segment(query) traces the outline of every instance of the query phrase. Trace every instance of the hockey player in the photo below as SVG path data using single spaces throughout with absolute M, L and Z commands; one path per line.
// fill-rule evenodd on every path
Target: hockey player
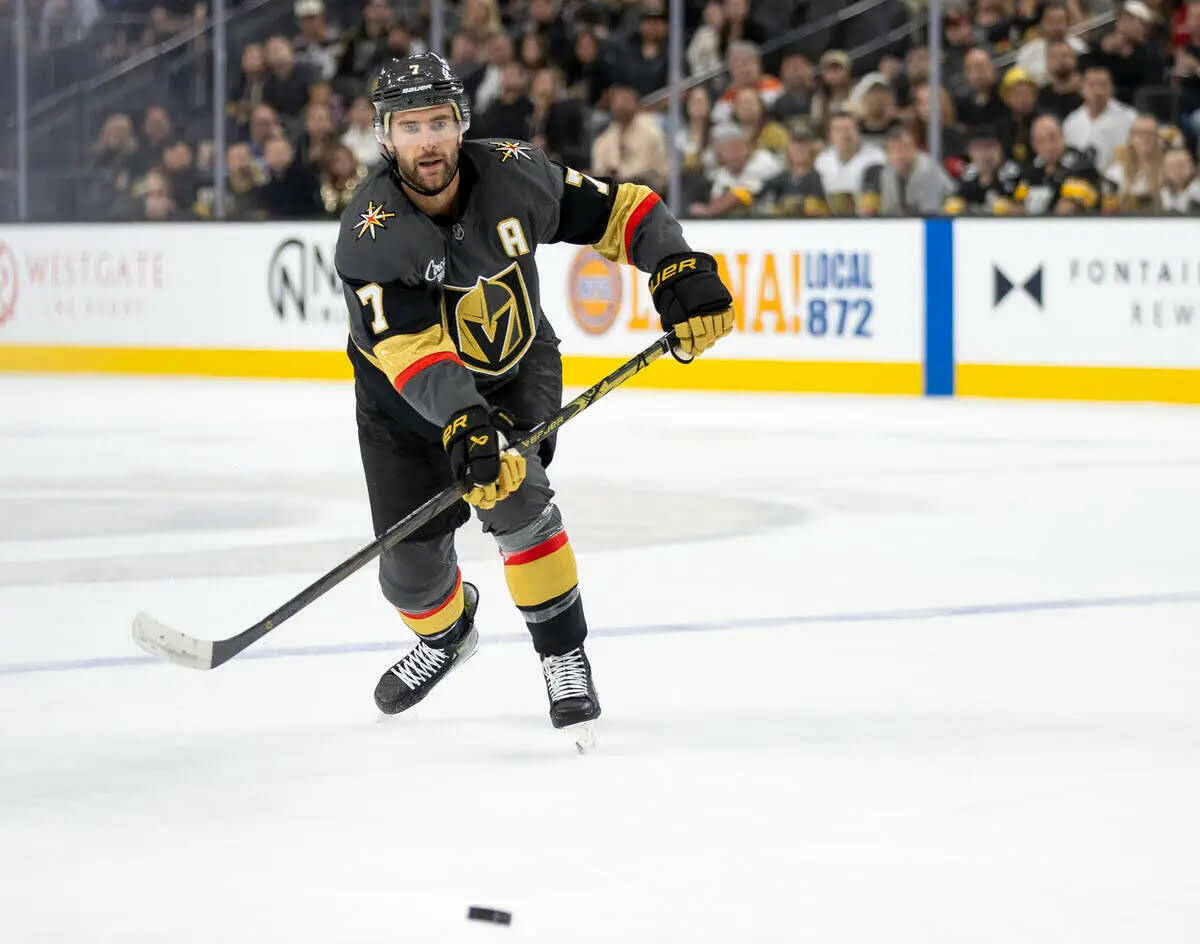
M 456 481 L 501 554 L 510 595 L 521 612 L 540 656 L 554 727 L 585 723 L 599 716 L 600 707 L 583 643 L 587 632 L 574 557 L 546 472 L 555 450 L 551 437 L 528 459 L 506 448 L 506 439 L 532 428 L 561 405 L 562 382 L 558 340 L 540 305 L 535 250 L 544 242 L 591 244 L 604 256 L 651 273 L 650 288 L 664 330 L 675 330 L 674 355 L 688 362 L 733 329 L 732 302 L 711 256 L 690 250 L 673 215 L 649 188 L 590 177 L 552 162 L 536 147 L 519 141 L 463 141 L 471 116 L 462 83 L 439 56 L 425 53 L 385 64 L 372 91 L 376 129 L 386 157 L 342 217 L 335 262 L 350 313 L 349 357 L 354 367 L 359 439 L 375 531 L 378 535 L 437 491 Z M 415 704 L 477 648 L 477 590 L 461 578 L 452 533 L 470 518 L 467 503 L 460 503 L 381 556 L 382 593 L 418 637 L 417 644 L 382 676 L 375 690 L 375 702 L 384 713 L 399 713 Z

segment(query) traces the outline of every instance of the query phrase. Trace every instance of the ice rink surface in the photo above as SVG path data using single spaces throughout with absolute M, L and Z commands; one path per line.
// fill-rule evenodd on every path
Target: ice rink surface
M 138 608 L 195 635 L 224 638 L 252 623 L 371 538 L 348 385 L 155 379 L 0 377 L 0 938 L 7 942 L 760 942 L 974 944 L 1183 944 L 1200 938 L 1200 411 L 1171 407 L 616 392 L 563 431 L 552 475 L 579 563 L 603 714 L 596 753 L 582 758 L 549 724 L 538 662 L 507 594 L 495 549 L 472 524 L 459 533 L 464 576 L 481 587 L 481 651 L 413 713 L 381 721 L 370 698 L 377 676 L 410 645 L 403 626 L 378 593 L 374 568 L 358 574 L 229 665 L 206 674 L 150 661 L 129 640 Z M 466 921 L 470 904 L 512 911 L 510 928 Z

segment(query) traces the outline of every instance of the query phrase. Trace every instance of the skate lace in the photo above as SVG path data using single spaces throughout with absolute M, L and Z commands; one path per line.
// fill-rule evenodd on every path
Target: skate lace
M 578 648 L 561 656 L 546 656 L 542 663 L 551 701 L 556 702 L 564 698 L 573 697 L 588 696 L 588 674 L 581 649 Z
M 442 666 L 448 657 L 446 652 L 428 646 L 421 642 L 390 670 L 390 671 L 412 689 L 416 689 L 431 679 Z

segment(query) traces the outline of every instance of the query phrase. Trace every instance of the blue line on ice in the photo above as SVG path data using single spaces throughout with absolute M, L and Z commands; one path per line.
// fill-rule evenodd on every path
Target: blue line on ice
M 1200 590 L 1183 592 L 983 604 L 969 604 L 949 606 L 718 620 L 664 624 L 647 624 L 627 627 L 590 629 L 590 635 L 611 637 L 711 632 L 743 628 L 755 629 L 804 624 L 872 622 L 949 618 L 953 617 L 1112 607 L 1132 607 L 1163 604 L 1200 602 Z M 0 664 L 0 675 L 9 675 L 155 664 L 161 661 L 150 656 L 132 655 L 84 659 Z M 405 648 L 409 641 L 401 640 L 268 648 L 248 651 L 239 659 L 271 659 L 318 655 L 344 654 Z M 527 643 L 529 637 L 522 632 L 481 636 L 480 643 Z

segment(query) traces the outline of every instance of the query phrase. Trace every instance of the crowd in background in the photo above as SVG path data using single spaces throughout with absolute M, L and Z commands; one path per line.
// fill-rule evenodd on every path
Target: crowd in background
M 690 0 L 686 60 L 688 74 L 719 73 L 686 91 L 683 127 L 669 141 L 665 105 L 644 106 L 644 99 L 667 84 L 667 23 L 662 3 L 464 0 L 448 4 L 447 55 L 474 103 L 469 136 L 532 140 L 555 160 L 591 174 L 638 181 L 664 191 L 671 145 L 683 152 L 684 214 L 694 217 L 955 214 L 1200 213 L 1200 190 L 1194 157 L 1200 120 L 1200 1 L 1128 0 L 1117 7 L 1080 0 L 945 0 L 942 89 L 930 89 L 928 46 L 904 42 L 858 62 L 840 48 L 761 50 L 768 39 L 804 21 L 809 5 L 771 0 Z M 213 215 L 213 161 L 225 161 L 227 216 L 243 219 L 337 216 L 381 154 L 373 133 L 368 81 L 383 60 L 425 50 L 427 5 L 415 0 L 365 0 L 361 6 L 294 0 L 295 23 L 289 35 L 268 35 L 238 51 L 239 74 L 227 107 L 228 148 L 214 155 L 210 129 L 188 128 L 162 106 L 108 116 L 93 147 L 93 166 L 106 182 L 101 214 L 114 219 L 201 219 Z M 202 12 L 198 4 L 157 5 L 174 26 Z M 936 106 L 941 119 L 940 161 L 930 157 L 930 116 Z M 1116 17 L 1085 39 L 1078 24 L 1106 11 Z M 926 16 L 916 5 L 895 2 L 892 21 Z M 117 0 L 46 0 L 46 6 L 110 6 Z

